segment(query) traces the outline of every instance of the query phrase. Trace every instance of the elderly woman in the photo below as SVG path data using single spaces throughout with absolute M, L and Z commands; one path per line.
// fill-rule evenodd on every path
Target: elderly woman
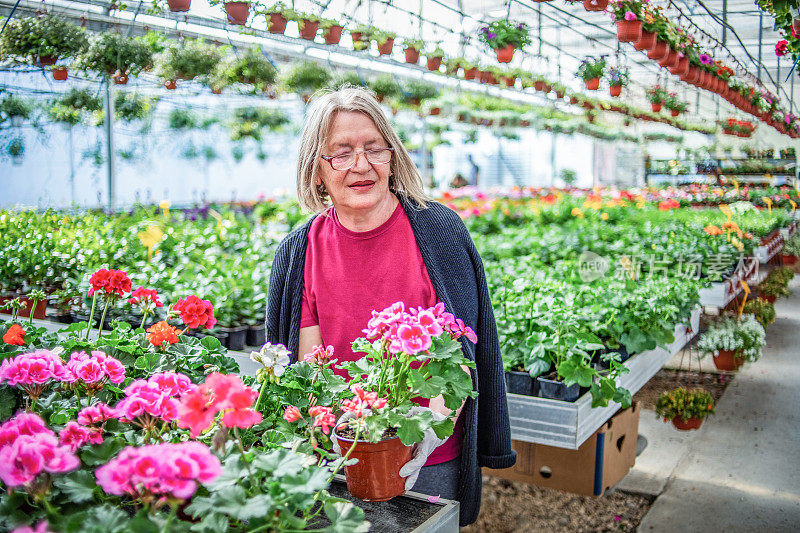
M 470 372 L 477 399 L 468 399 L 459 411 L 454 434 L 443 443 L 428 438 L 417 446 L 413 460 L 400 471 L 417 492 L 458 500 L 461 504 L 461 526 L 475 522 L 480 508 L 481 466 L 504 469 L 513 465 L 517 456 L 510 446 L 510 433 L 502 365 L 494 318 L 481 259 L 461 219 L 451 210 L 427 198 L 418 171 L 372 94 L 361 88 L 347 87 L 318 96 L 311 104 L 301 140 L 297 178 L 297 195 L 302 206 L 319 214 L 288 235 L 277 250 L 270 279 L 266 328 L 269 342 L 285 344 L 295 355 L 309 353 L 315 344 L 332 345 L 339 360 L 352 361 L 364 355 L 352 353 L 351 342 L 360 336 L 373 310 L 380 310 L 400 300 L 408 307 L 429 307 L 440 301 L 478 334 L 478 344 L 462 341 L 464 352 L 477 366 Z M 450 411 L 435 398 L 427 408 L 446 416 Z

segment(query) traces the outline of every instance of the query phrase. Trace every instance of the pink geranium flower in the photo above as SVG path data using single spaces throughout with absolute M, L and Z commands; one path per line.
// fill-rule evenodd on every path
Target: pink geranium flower
M 290 423 L 296 422 L 302 418 L 302 414 L 296 406 L 290 405 L 285 410 L 283 415 L 283 419 Z
M 218 413 L 224 412 L 221 423 L 227 427 L 249 428 L 260 422 L 263 418 L 260 412 L 252 409 L 252 404 L 258 398 L 258 393 L 250 387 L 245 385 L 238 376 L 218 373 L 212 373 L 201 386 L 183 397 L 179 407 L 178 423 L 179 427 L 190 429 L 190 434 L 193 438 L 210 427 Z
M 624 19 L 627 21 L 631 21 L 638 20 L 638 18 L 636 14 L 631 11 L 627 11 L 624 15 Z
M 73 470 L 80 466 L 80 461 L 68 447 L 61 445 L 52 430 L 48 429 L 38 415 L 27 413 L 22 413 L 0 425 L 0 479 L 9 487 L 19 487 L 32 483 L 41 472 L 61 473 Z
M 329 407 L 319 406 L 314 406 L 309 409 L 309 414 L 314 417 L 313 427 L 321 427 L 322 430 L 326 435 L 330 433 L 330 427 L 334 426 L 336 422 L 336 418 Z

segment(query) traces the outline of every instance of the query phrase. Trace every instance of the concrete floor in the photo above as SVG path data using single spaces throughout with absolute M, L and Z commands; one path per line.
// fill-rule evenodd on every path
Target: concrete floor
M 651 412 L 643 411 L 640 431 L 649 439 L 649 445 L 637 461 L 637 466 L 618 487 L 637 492 L 660 493 L 639 527 L 639 532 L 698 532 L 731 531 L 800 532 L 800 373 L 800 276 L 792 282 L 793 295 L 776 303 L 777 319 L 767 330 L 767 345 L 760 360 L 742 368 L 717 405 L 716 412 L 698 431 L 682 434 L 654 420 Z

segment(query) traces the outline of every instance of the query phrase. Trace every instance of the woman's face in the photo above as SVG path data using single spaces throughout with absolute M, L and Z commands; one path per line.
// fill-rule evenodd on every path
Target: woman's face
M 320 178 L 330 196 L 335 208 L 340 212 L 345 211 L 366 213 L 374 210 L 385 204 L 390 195 L 389 188 L 390 163 L 382 164 L 371 164 L 361 151 L 389 147 L 370 117 L 361 112 L 340 111 L 334 117 L 327 143 L 323 148 L 323 156 L 338 156 L 354 152 L 360 153 L 354 166 L 347 170 L 334 170 L 328 161 L 322 160 Z

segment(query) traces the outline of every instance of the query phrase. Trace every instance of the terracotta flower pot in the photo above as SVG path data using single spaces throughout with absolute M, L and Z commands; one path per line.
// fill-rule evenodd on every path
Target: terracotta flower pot
M 670 73 L 674 75 L 681 76 L 686 74 L 689 70 L 690 66 L 688 57 L 679 58 L 677 65 L 671 68 L 670 69 Z
M 169 90 L 174 90 L 178 87 L 177 86 L 176 80 L 168 80 L 164 82 L 164 87 Z
M 560 91 L 556 91 L 556 96 L 558 99 L 562 99 L 564 96 L 564 92 Z
M 479 70 L 477 67 L 472 67 L 472 68 L 464 70 L 464 79 L 467 80 L 473 80 L 478 76 Z
M 504 76 L 502 77 L 503 81 L 507 87 L 514 87 L 516 80 L 517 79 L 513 76 Z
M 761 295 L 760 297 L 769 302 L 774 304 L 777 298 L 777 296 L 775 295 Z
M 288 21 L 281 13 L 270 13 L 269 18 L 268 29 L 269 33 L 278 34 L 284 34 Z
M 610 86 L 610 96 L 615 97 L 619 97 L 621 94 L 622 86 L 620 85 L 614 85 Z
M 439 71 L 442 61 L 442 57 L 427 57 L 426 64 L 428 70 L 433 71 Z
M 358 463 L 344 467 L 348 491 L 357 498 L 368 501 L 387 501 L 405 492 L 405 478 L 400 477 L 399 472 L 400 468 L 411 459 L 412 447 L 403 445 L 399 437 L 374 443 L 358 441 L 349 458 L 358 459 Z M 353 440 L 337 436 L 334 431 L 334 436 L 337 440 L 343 455 L 354 445 Z
M 168 7 L 171 12 L 184 12 L 189 11 L 191 2 L 191 0 L 167 0 Z
M 213 87 L 215 88 L 211 88 L 211 92 L 216 95 L 218 95 L 222 93 L 222 89 L 221 88 Z
M 700 428 L 704 419 L 692 417 L 685 421 L 684 421 L 682 417 L 678 416 L 674 418 L 673 417 L 672 422 L 675 428 L 682 431 L 695 430 Z
M 324 31 L 324 35 L 325 43 L 331 45 L 338 44 L 340 41 L 343 27 L 339 25 L 335 25 L 328 28 Z
M 667 57 L 670 51 L 670 47 L 667 43 L 663 41 L 657 40 L 655 46 L 649 50 L 647 54 L 648 58 L 657 61 Z
M 598 90 L 599 88 L 600 79 L 601 78 L 598 77 L 586 80 L 585 81 L 585 85 L 587 90 Z
M 544 80 L 538 80 L 533 82 L 533 86 L 536 91 L 544 91 L 546 83 Z
M 578 102 L 578 98 L 576 97 L 570 97 L 570 104 L 576 104 Z
M 419 60 L 420 54 L 419 50 L 412 47 L 404 48 L 405 59 L 406 63 L 413 64 L 417 64 Z M 466 70 L 465 72 L 465 78 L 466 76 Z M 466 79 L 471 79 L 470 77 Z
M 429 115 L 431 116 L 435 116 L 440 115 L 441 111 L 441 108 L 437 107 L 434 107 L 429 110 Z
M 642 29 L 641 34 L 639 38 L 633 45 L 636 50 L 648 50 L 652 48 L 656 45 L 656 32 L 649 32 Z
M 379 55 L 387 55 L 391 54 L 393 49 L 394 39 L 389 37 L 383 44 L 378 45 L 378 49 Z
M 663 68 L 667 68 L 675 66 L 675 65 L 679 60 L 678 56 L 678 52 L 674 50 L 670 50 L 669 54 L 660 61 L 659 60 L 659 65 Z
M 495 49 L 496 54 L 498 62 L 503 63 L 508 63 L 512 61 L 515 49 L 514 45 L 510 44 L 502 48 Z
M 715 366 L 718 370 L 731 371 L 737 370 L 743 363 L 743 359 L 735 357 L 735 352 L 731 350 L 719 350 L 717 355 L 713 357 L 713 359 Z
M 53 67 L 52 74 L 54 81 L 63 81 L 67 80 L 68 76 L 68 69 L 63 66 Z
M 125 74 L 121 72 L 117 71 L 112 77 L 115 85 L 123 85 L 127 84 L 128 80 L 128 76 Z
M 781 260 L 782 264 L 786 266 L 790 266 L 796 264 L 798 261 L 798 257 L 793 255 L 791 255 L 781 254 Z
M 226 12 L 229 23 L 235 25 L 245 25 L 248 18 L 250 6 L 249 2 L 237 1 L 235 2 L 229 2 L 224 4 L 224 8 Z
M 583 4 L 584 8 L 588 11 L 604 11 L 608 5 L 608 0 L 583 0 Z
M 313 41 L 315 38 L 320 25 L 319 21 L 312 21 L 305 19 L 302 22 L 302 29 L 299 29 L 299 33 L 300 37 L 304 39 Z
M 641 21 L 637 19 L 638 20 L 620 20 L 616 22 L 617 35 L 619 42 L 635 42 L 639 40 L 642 34 L 642 25 Z

